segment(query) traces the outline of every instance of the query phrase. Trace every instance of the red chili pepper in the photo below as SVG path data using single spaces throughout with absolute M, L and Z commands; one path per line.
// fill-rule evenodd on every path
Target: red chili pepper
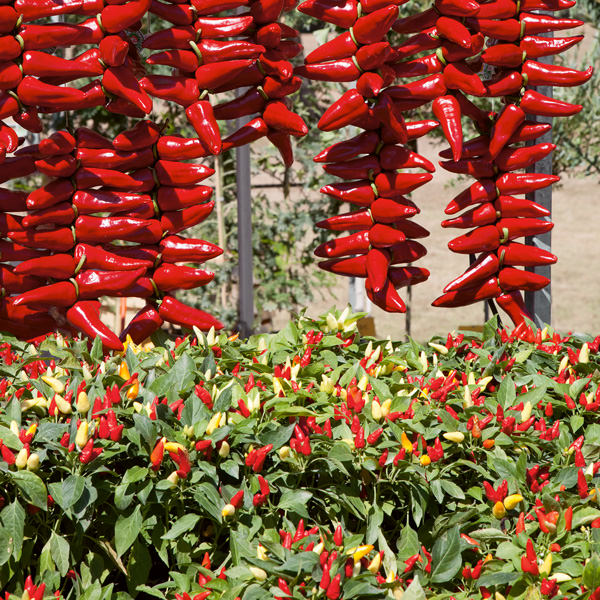
M 161 239 L 163 231 L 158 221 L 146 220 L 130 217 L 117 216 L 113 217 L 95 217 L 84 215 L 78 217 L 75 222 L 75 234 L 78 241 L 90 244 L 94 244 L 119 240 L 143 243 L 156 243 Z
M 570 531 L 572 528 L 573 506 L 569 506 L 565 511 L 564 515 L 565 527 L 565 531 Z
M 206 203 L 191 207 L 178 211 L 166 212 L 162 214 L 160 221 L 160 227 L 162 231 L 171 234 L 176 234 L 183 230 L 193 226 L 204 220 L 210 213 L 216 204 L 212 201 Z M 145 242 L 149 244 L 154 242 Z
M 96 301 L 78 301 L 66 312 L 66 318 L 71 325 L 91 338 L 100 337 L 104 347 L 111 350 L 119 351 L 123 351 L 123 345 L 115 334 L 110 331 L 107 326 L 102 323 L 99 316 L 100 303 Z
M 580 468 L 578 471 L 577 482 L 577 487 L 579 495 L 581 499 L 585 499 L 589 494 L 589 490 L 588 486 L 583 469 Z
M 153 145 L 157 142 L 160 136 L 160 129 L 153 121 L 143 120 L 138 123 L 132 128 L 117 135 L 113 141 L 113 145 L 117 150 L 131 152 L 144 149 Z
M 75 247 L 74 254 L 74 258 L 88 268 L 93 269 L 99 269 L 107 271 L 122 271 L 135 270 L 141 268 L 149 268 L 153 266 L 154 262 L 150 260 L 124 257 L 97 246 L 80 243 Z
M 71 249 L 75 244 L 75 237 L 73 231 L 69 228 L 58 228 L 58 229 L 38 231 L 31 230 L 15 231 L 8 232 L 9 239 L 18 244 L 29 247 L 64 252 Z
M 456 99 L 451 96 L 442 96 L 434 100 L 432 104 L 432 109 L 436 117 L 440 122 L 446 138 L 452 149 L 453 160 L 459 160 L 462 153 L 462 142 L 463 138 L 461 120 L 461 112 L 460 107 Z
M 159 314 L 162 319 L 181 326 L 190 328 L 195 325 L 202 330 L 207 330 L 214 326 L 216 330 L 224 327 L 222 323 L 207 313 L 198 309 L 190 307 L 177 300 L 171 296 L 165 296 L 162 301 L 159 307 Z
M 148 11 L 151 5 L 151 0 L 131 0 L 121 5 L 111 5 L 105 6 L 100 15 L 99 20 L 102 28 L 110 33 L 116 33 L 128 29 L 142 18 Z
M 192 124 L 200 140 L 208 153 L 216 155 L 221 151 L 221 139 L 218 125 L 215 118 L 211 104 L 207 101 L 199 100 L 186 108 L 186 114 L 190 123 Z
M 200 269 L 170 264 L 163 264 L 154 271 L 152 277 L 158 288 L 162 292 L 172 291 L 178 289 L 192 289 L 209 283 L 214 277 L 214 273 Z
M 571 104 L 567 102 L 547 97 L 534 90 L 527 90 L 521 99 L 520 106 L 526 112 L 531 114 L 554 117 L 569 116 L 576 114 L 582 110 L 583 106 Z
M 341 573 L 337 573 L 333 578 L 329 584 L 326 591 L 326 597 L 330 600 L 336 600 L 340 597 L 341 587 Z
M 349 28 L 355 23 L 359 15 L 357 7 L 358 3 L 354 0 L 343 3 L 336 3 L 325 0 L 306 0 L 298 6 L 298 10 L 303 13 L 329 23 L 331 23 L 343 28 Z
M 120 335 L 121 342 L 129 335 L 135 344 L 140 344 L 163 325 L 163 320 L 154 306 L 150 304 L 146 304 L 143 308 L 139 310 Z

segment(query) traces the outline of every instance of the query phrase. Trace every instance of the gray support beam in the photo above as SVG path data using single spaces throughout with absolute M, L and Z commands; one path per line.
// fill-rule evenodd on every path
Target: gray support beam
M 525 303 L 528 311 L 538 327 L 550 324 L 552 315 L 551 306 L 551 283 L 546 288 L 537 292 L 525 292 Z M 528 194 L 527 198 L 540 204 L 552 212 L 552 187 L 550 186 Z M 526 172 L 552 174 L 552 156 L 551 154 L 527 169 Z M 551 232 L 540 235 L 526 238 L 526 243 L 551 251 Z M 544 266 L 528 268 L 528 270 L 549 278 L 551 273 L 551 266 Z M 553 97 L 553 91 L 551 86 L 539 86 L 534 89 L 547 97 Z M 532 144 L 552 142 L 552 130 L 530 143 Z M 528 118 L 533 119 L 537 122 L 552 124 L 552 117 L 528 116 Z M 552 64 L 553 56 L 539 58 L 535 60 L 548 64 Z M 552 32 L 545 35 L 552 38 Z
M 246 337 L 252 333 L 254 318 L 253 269 L 252 231 L 251 185 L 250 151 L 249 145 L 244 145 L 236 148 L 236 176 L 237 198 L 238 230 L 239 278 L 239 331 L 241 336 Z M 245 122 L 238 118 L 237 127 L 241 127 Z

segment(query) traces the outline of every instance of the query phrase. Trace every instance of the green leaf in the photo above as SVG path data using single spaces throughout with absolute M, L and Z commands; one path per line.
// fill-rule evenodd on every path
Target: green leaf
M 134 414 L 133 417 L 135 428 L 144 440 L 148 447 L 153 448 L 156 442 L 157 435 L 156 434 L 156 428 L 152 420 L 145 415 L 139 414 Z
M 69 569 L 71 563 L 69 559 L 70 555 L 70 547 L 67 540 L 54 532 L 53 531 L 50 540 L 50 550 L 52 558 L 62 577 L 64 577 Z
M 402 533 L 400 539 L 397 544 L 398 550 L 398 558 L 403 561 L 407 558 L 416 554 L 420 551 L 420 545 L 417 532 L 408 525 L 402 529 Z
M 213 408 L 214 412 L 223 412 L 227 411 L 231 407 L 233 395 L 233 390 L 231 385 L 222 390 L 217 399 L 215 400 Z
M 12 545 L 13 549 L 12 554 L 15 559 L 19 561 L 23 544 L 25 517 L 25 511 L 17 499 L 3 509 L 0 515 L 4 528 L 8 533 L 12 541 Z
M 583 571 L 583 575 L 582 580 L 587 589 L 594 590 L 600 586 L 600 558 L 597 553 L 593 553 L 589 561 L 586 565 Z
M 16 484 L 22 491 L 29 502 L 35 506 L 45 510 L 47 509 L 47 490 L 45 485 L 41 478 L 31 471 L 20 471 L 12 473 L 12 477 Z
M 420 584 L 418 576 L 415 576 L 411 584 L 407 587 L 402 596 L 402 600 L 426 600 L 426 595 L 421 585 Z
M 502 380 L 498 389 L 497 399 L 501 406 L 505 409 L 513 404 L 516 398 L 516 394 L 514 382 L 510 375 L 506 375 Z
M 1 566 L 7 563 L 13 551 L 13 539 L 10 533 L 6 527 L 0 527 L 0 566 Z
M 296 514 L 304 518 L 309 518 L 309 515 L 306 506 L 313 494 L 305 490 L 288 490 L 282 494 L 278 507 L 281 510 L 286 510 Z
M 160 397 L 167 395 L 172 389 L 179 395 L 190 388 L 194 382 L 196 370 L 196 365 L 188 353 L 182 355 L 173 365 L 168 372 L 155 379 L 150 386 L 150 390 Z
M 436 540 L 432 550 L 432 564 L 431 581 L 435 583 L 440 583 L 449 581 L 459 570 L 462 564 L 462 560 L 460 550 L 460 536 L 458 527 L 453 527 Z
M 101 338 L 98 336 L 94 338 L 94 339 L 90 353 L 90 356 L 94 362 L 98 363 L 102 362 L 103 356 L 104 355 L 103 350 L 102 342 Z
M 169 530 L 162 537 L 162 539 L 169 540 L 176 539 L 183 533 L 191 530 L 197 524 L 201 517 L 198 515 L 190 513 L 178 519 Z
M 86 588 L 84 592 L 80 597 L 81 600 L 100 600 L 102 596 L 102 589 L 101 585 L 99 581 L 94 581 L 90 587 Z
M 17 450 L 22 449 L 23 445 L 20 441 L 17 435 L 16 435 L 8 428 L 0 425 L 0 438 L 6 446 L 13 450 Z
M 485 587 L 502 586 L 511 585 L 520 578 L 520 574 L 515 572 L 498 572 L 494 573 L 483 574 L 477 581 L 477 587 Z M 518 553 L 521 554 L 522 550 Z
M 522 401 L 523 403 L 530 402 L 533 407 L 541 400 L 545 397 L 547 388 L 545 384 L 543 384 L 519 396 L 519 401 Z
M 223 505 L 223 501 L 214 486 L 208 483 L 204 482 L 195 487 L 194 494 L 194 500 L 213 517 L 219 522 L 222 522 L 221 509 Z
M 138 539 L 134 543 L 131 551 L 127 568 L 128 578 L 127 582 L 130 593 L 134 595 L 139 586 L 146 583 L 152 566 L 152 558 L 145 544 Z
M 54 571 L 56 566 L 52 558 L 52 554 L 50 544 L 51 540 L 49 538 L 48 540 L 42 549 L 38 565 L 39 565 L 39 570 L 41 576 L 47 571 Z
M 280 423 L 275 424 L 268 424 L 260 435 L 260 440 L 262 445 L 273 444 L 273 449 L 277 450 L 284 445 L 290 440 L 294 428 L 294 424 L 282 427 Z
M 465 497 L 463 490 L 457 485 L 451 481 L 446 479 L 442 479 L 440 483 L 443 490 L 451 497 L 458 499 L 464 499 Z
M 585 387 L 589 382 L 589 378 L 580 378 L 570 385 L 568 394 L 573 400 L 577 401 L 581 393 Z
M 56 482 L 49 485 L 50 492 L 54 499 L 65 512 L 72 507 L 81 497 L 85 488 L 86 481 L 84 477 L 72 474 L 60 483 Z
M 122 556 L 133 543 L 137 537 L 141 530 L 143 520 L 140 507 L 138 504 L 132 513 L 127 517 L 119 516 L 115 523 L 115 549 L 118 556 Z
M 135 483 L 142 480 L 146 478 L 149 472 L 148 468 L 144 467 L 137 466 L 133 466 L 127 470 L 122 480 L 122 484 L 128 484 Z
M 159 590 L 156 587 L 152 588 L 146 585 L 139 585 L 135 588 L 138 592 L 147 594 L 153 597 L 165 599 L 165 595 Z

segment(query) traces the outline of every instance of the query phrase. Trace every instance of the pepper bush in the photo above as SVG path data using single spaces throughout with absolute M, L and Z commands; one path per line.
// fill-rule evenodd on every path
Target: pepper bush
M 212 332 L 138 346 L 128 342 L 125 353 L 103 356 L 101 343 L 48 337 L 37 348 L 9 337 L 2 338 L 0 372 L 0 586 L 5 598 L 165 598 L 183 600 L 388 598 L 493 599 L 600 598 L 600 512 L 596 473 L 600 465 L 599 339 L 521 327 L 519 338 L 490 321 L 481 333 L 455 332 L 424 344 L 362 338 L 355 328 L 359 316 L 345 311 L 314 320 L 301 316 L 278 333 L 242 339 Z

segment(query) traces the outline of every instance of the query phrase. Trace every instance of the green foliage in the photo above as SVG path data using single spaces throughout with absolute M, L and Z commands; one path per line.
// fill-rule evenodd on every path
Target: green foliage
M 267 597 L 372 599 L 383 598 L 469 600 L 484 590 L 514 600 L 548 597 L 588 598 L 599 585 L 600 523 L 595 472 L 600 456 L 600 437 L 596 414 L 600 377 L 599 339 L 526 331 L 524 341 L 497 330 L 493 319 L 481 334 L 460 333 L 422 345 L 360 338 L 356 330 L 357 316 L 344 311 L 313 321 L 301 316 L 276 334 L 240 339 L 203 332 L 162 346 L 128 346 L 124 354 L 95 359 L 86 342 L 48 338 L 37 348 L 6 336 L 0 348 L 0 590 L 29 597 L 94 598 L 258 599 Z

